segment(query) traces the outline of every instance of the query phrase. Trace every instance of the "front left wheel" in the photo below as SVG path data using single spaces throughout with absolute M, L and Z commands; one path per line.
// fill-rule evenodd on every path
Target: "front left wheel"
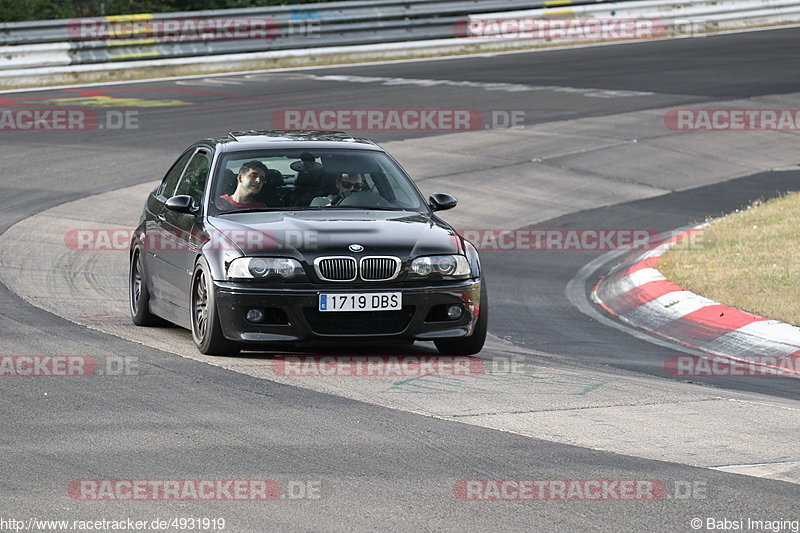
M 225 338 L 222 332 L 210 272 L 205 262 L 201 260 L 195 267 L 192 278 L 190 307 L 191 311 L 191 328 L 194 341 L 201 353 L 209 355 L 234 355 L 240 352 L 241 346 L 237 343 Z

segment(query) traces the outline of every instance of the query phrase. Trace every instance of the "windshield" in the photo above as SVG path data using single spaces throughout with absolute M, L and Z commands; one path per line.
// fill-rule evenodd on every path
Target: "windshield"
M 233 152 L 222 155 L 215 173 L 210 208 L 212 214 L 252 210 L 300 210 L 348 208 L 355 209 L 424 210 L 425 205 L 421 196 L 405 174 L 393 160 L 382 152 L 328 149 L 324 150 L 264 150 Z

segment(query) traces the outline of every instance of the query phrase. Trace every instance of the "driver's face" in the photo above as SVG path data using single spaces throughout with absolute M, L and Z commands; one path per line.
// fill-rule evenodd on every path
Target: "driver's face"
M 264 184 L 265 178 L 264 172 L 258 169 L 246 169 L 245 172 L 238 175 L 238 180 L 242 187 L 249 193 L 254 194 L 260 192 Z
M 363 185 L 363 176 L 360 174 L 344 174 L 336 183 L 338 191 L 341 193 L 344 192 L 350 192 L 360 190 Z

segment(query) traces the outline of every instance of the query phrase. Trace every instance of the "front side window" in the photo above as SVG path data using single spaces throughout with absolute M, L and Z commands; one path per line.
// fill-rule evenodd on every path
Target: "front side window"
M 160 187 L 159 192 L 163 197 L 168 198 L 174 196 L 174 192 L 179 179 L 189 159 L 194 151 L 190 150 L 181 155 L 181 156 L 172 166 L 165 176 Z
M 215 173 L 212 191 L 215 201 L 210 203 L 213 214 L 251 209 L 284 210 L 341 209 L 375 209 L 424 211 L 426 207 L 422 197 L 399 166 L 383 152 L 341 149 L 321 150 L 265 150 L 227 153 L 221 156 Z
M 190 160 L 181 178 L 174 195 L 188 195 L 192 197 L 196 205 L 200 205 L 207 180 L 210 167 L 210 156 L 206 151 L 202 150 L 195 153 Z

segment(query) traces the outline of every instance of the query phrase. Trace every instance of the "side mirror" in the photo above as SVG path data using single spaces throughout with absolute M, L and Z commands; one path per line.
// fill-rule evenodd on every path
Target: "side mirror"
M 196 214 L 199 210 L 199 208 L 195 207 L 192 197 L 188 195 L 177 195 L 168 199 L 165 205 L 167 209 L 180 213 L 191 214 Z
M 429 205 L 433 211 L 440 211 L 452 209 L 457 205 L 457 199 L 451 195 L 446 193 L 434 193 L 429 198 Z

